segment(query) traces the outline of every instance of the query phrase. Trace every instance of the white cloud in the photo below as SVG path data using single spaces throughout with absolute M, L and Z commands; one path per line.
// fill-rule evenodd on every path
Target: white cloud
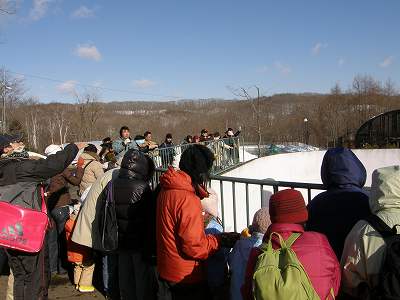
M 338 63 L 339 66 L 343 66 L 345 62 L 345 59 L 343 58 L 339 58 Z
M 133 80 L 133 84 L 135 87 L 143 89 L 151 87 L 155 85 L 155 82 L 151 80 L 146 79 L 143 79 L 139 80 Z
M 324 48 L 327 48 L 329 44 L 318 42 L 312 47 L 311 51 L 314 56 L 319 55 L 320 51 Z
M 95 16 L 95 9 L 91 9 L 83 5 L 81 6 L 71 14 L 71 17 L 74 18 L 90 18 Z
M 287 75 L 291 73 L 292 71 L 292 69 L 287 65 L 285 65 L 278 61 L 277 60 L 274 64 L 275 68 L 283 75 Z
M 385 58 L 379 65 L 380 67 L 385 68 L 389 67 L 390 66 L 394 63 L 394 56 L 389 56 Z
M 58 85 L 57 88 L 58 91 L 63 94 L 75 94 L 76 92 L 76 86 L 78 82 L 75 80 L 68 80 Z
M 97 46 L 86 44 L 82 45 L 78 45 L 76 49 L 75 50 L 75 55 L 76 55 L 84 59 L 94 60 L 96 61 L 100 61 L 102 56 L 96 47 Z
M 33 0 L 33 6 L 30 11 L 29 15 L 29 19 L 33 21 L 37 21 L 44 17 L 46 14 L 48 10 L 49 6 L 50 3 L 54 1 L 55 0 Z

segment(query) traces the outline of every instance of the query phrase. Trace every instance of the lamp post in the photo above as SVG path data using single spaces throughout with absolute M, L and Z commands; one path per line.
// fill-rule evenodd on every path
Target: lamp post
M 6 85 L 6 73 L 4 68 L 3 70 L 3 102 L 2 119 L 2 132 L 5 133 L 6 131 L 6 112 L 5 114 L 6 106 L 6 91 L 8 90 L 12 90 L 12 88 Z
M 304 123 L 304 140 L 306 145 L 308 145 L 309 141 L 309 136 L 308 123 L 308 119 L 306 118 L 305 117 L 303 121 Z

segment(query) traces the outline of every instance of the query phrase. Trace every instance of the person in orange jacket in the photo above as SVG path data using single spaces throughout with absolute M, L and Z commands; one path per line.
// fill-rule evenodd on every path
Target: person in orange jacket
M 170 167 L 166 173 L 161 176 L 160 181 L 161 188 L 157 200 L 156 230 L 157 246 L 157 267 L 160 277 L 158 299 L 187 299 L 188 295 L 193 299 L 210 299 L 211 295 L 207 285 L 205 270 L 205 260 L 221 247 L 232 247 L 241 234 L 234 233 L 205 234 L 204 227 L 204 219 L 202 213 L 201 199 L 210 196 L 205 187 L 213 161 L 213 154 L 210 149 L 202 145 L 192 145 L 187 148 L 182 155 L 179 166 L 180 170 L 176 170 Z
M 69 262 L 73 263 L 74 267 L 74 282 L 76 289 L 82 292 L 93 292 L 94 290 L 92 283 L 93 274 L 95 265 L 92 258 L 92 250 L 88 247 L 75 243 L 71 239 L 72 235 L 75 225 L 78 212 L 74 211 L 68 220 L 65 225 L 66 238 L 67 242 L 67 257 Z

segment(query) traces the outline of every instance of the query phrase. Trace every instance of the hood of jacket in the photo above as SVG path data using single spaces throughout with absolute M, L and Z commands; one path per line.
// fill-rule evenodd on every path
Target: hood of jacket
M 100 161 L 100 159 L 98 155 L 96 154 L 98 153 L 90 152 L 83 152 L 80 157 L 84 159 L 85 160 L 85 164 L 84 164 L 85 166 L 88 162 L 93 160 Z
M 366 169 L 357 157 L 350 149 L 344 148 L 334 148 L 327 151 L 324 156 L 321 167 L 321 178 L 323 183 L 327 189 L 337 188 L 340 189 L 350 189 L 361 190 L 366 181 Z
M 394 210 L 392 209 L 400 210 L 400 166 L 397 165 L 378 169 L 373 172 L 372 177 L 372 181 L 370 197 L 369 202 L 371 210 L 374 214 L 382 210 Z
M 139 179 L 147 181 L 151 178 L 154 172 L 154 166 L 151 161 L 144 153 L 132 149 L 127 151 L 122 160 L 121 164 L 121 168 L 119 174 L 119 178 Z
M 169 167 L 167 171 L 160 177 L 160 183 L 163 189 L 169 189 L 184 190 L 186 191 L 193 192 L 195 191 L 193 186 L 191 178 L 188 174 L 181 170 L 176 170 L 171 167 Z

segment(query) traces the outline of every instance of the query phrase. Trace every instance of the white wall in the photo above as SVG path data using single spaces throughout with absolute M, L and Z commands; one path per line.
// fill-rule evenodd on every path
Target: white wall
M 303 152 L 274 155 L 252 160 L 237 168 L 224 174 L 224 176 L 257 179 L 272 179 L 282 181 L 302 182 L 311 183 L 322 183 L 320 177 L 320 168 L 325 151 L 316 151 L 312 152 Z M 354 150 L 354 152 L 364 165 L 367 171 L 367 177 L 366 186 L 371 186 L 371 176 L 374 169 L 387 166 L 400 164 L 400 149 L 375 149 L 373 150 Z M 260 186 L 249 185 L 249 215 L 251 224 L 253 213 L 262 206 L 267 206 L 269 198 L 273 191 L 271 187 L 265 186 L 261 193 Z M 236 211 L 237 228 L 238 232 L 247 226 L 246 217 L 246 189 L 244 184 L 235 184 L 236 198 Z M 234 231 L 233 210 L 232 183 L 225 182 L 223 185 L 225 230 L 229 231 Z M 220 182 L 213 181 L 211 184 L 212 188 L 220 195 L 221 193 Z M 307 190 L 301 190 L 305 199 L 307 200 Z M 319 191 L 312 191 L 312 197 L 319 193 Z M 221 211 L 221 202 L 220 204 L 220 213 Z

